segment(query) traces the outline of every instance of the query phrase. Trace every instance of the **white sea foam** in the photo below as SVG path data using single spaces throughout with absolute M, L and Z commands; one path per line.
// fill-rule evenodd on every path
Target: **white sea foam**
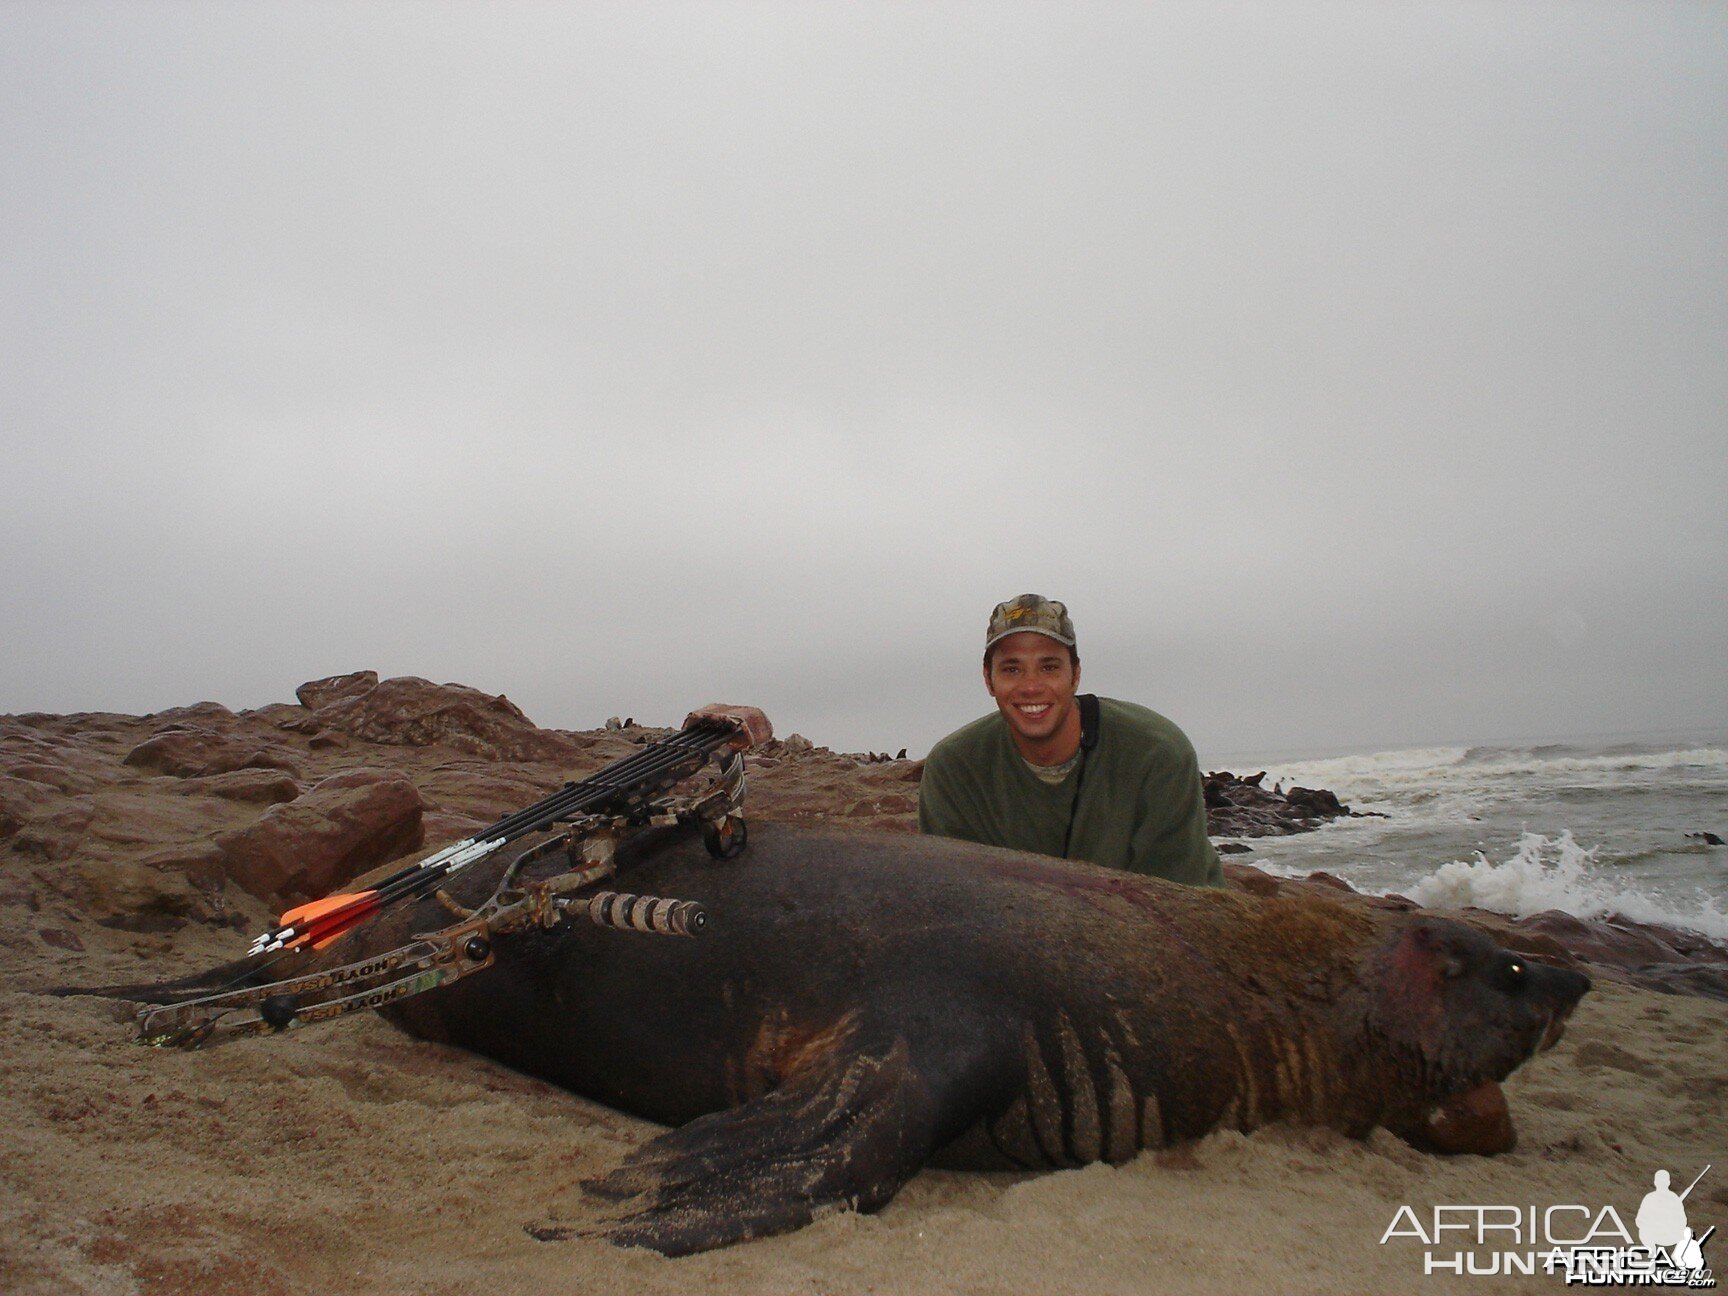
M 1523 814 L 1523 807 L 1539 808 L 1545 795 L 1579 796 L 1598 792 L 1611 797 L 1663 794 L 1684 788 L 1692 793 L 1719 793 L 1728 798 L 1728 745 L 1704 744 L 1661 750 L 1595 752 L 1556 745 L 1533 749 L 1440 747 L 1407 749 L 1286 763 L 1268 771 L 1267 784 L 1329 788 L 1354 809 L 1379 811 L 1397 825 L 1460 824 L 1483 818 Z
M 1629 775 L 1696 769 L 1703 773 L 1728 773 L 1728 746 L 1705 745 L 1673 750 L 1584 754 L 1566 748 L 1567 754 L 1545 755 L 1536 750 L 1447 747 L 1406 749 L 1285 763 L 1272 772 L 1281 782 L 1348 790 L 1371 788 L 1389 792 L 1409 788 L 1432 789 L 1438 786 L 1476 785 L 1535 775 L 1568 776 L 1612 776 L 1617 782 Z
M 1616 914 L 1640 922 L 1656 923 L 1691 931 L 1728 942 L 1728 913 L 1716 901 L 1699 891 L 1692 901 L 1652 894 L 1620 884 L 1595 865 L 1595 850 L 1580 847 L 1566 830 L 1553 839 L 1538 833 L 1524 833 L 1512 858 L 1496 864 L 1479 853 L 1475 860 L 1446 863 L 1406 892 L 1425 907 L 1454 908 L 1473 906 L 1522 917 L 1546 910 L 1560 910 L 1586 920 Z

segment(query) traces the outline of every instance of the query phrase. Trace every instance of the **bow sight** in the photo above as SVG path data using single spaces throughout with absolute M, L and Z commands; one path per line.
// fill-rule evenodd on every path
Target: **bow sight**
M 274 982 L 218 991 L 139 1011 L 139 1040 L 152 1045 L 190 1048 L 243 1036 L 273 1033 L 392 1003 L 483 970 L 493 964 L 495 939 L 533 927 L 552 927 L 572 916 L 623 931 L 690 937 L 700 934 L 707 917 L 695 902 L 588 889 L 614 873 L 619 841 L 648 827 L 697 823 L 713 856 L 728 860 L 745 848 L 743 751 L 772 736 L 766 717 L 754 708 L 714 706 L 691 714 L 683 730 L 499 820 L 487 829 L 353 892 L 342 893 L 289 910 L 251 945 L 248 957 L 321 949 L 397 905 L 433 895 L 458 921 L 438 931 L 417 934 L 405 945 L 350 963 Z M 490 897 L 476 909 L 466 909 L 443 891 L 443 883 L 512 842 L 547 833 L 508 864 Z M 563 852 L 570 866 L 541 881 L 518 884 L 525 866 Z M 671 790 L 700 771 L 712 756 L 718 768 L 707 786 L 692 794 L 674 797 Z M 263 972 L 268 963 L 244 969 L 243 981 Z

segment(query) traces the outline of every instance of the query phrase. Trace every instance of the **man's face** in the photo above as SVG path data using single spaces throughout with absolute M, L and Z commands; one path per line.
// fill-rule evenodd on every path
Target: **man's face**
M 1031 632 L 1020 632 L 999 640 L 984 675 L 986 686 L 1009 725 L 1019 749 L 1030 758 L 1041 763 L 1060 763 L 1078 746 L 1080 721 L 1074 698 L 1080 677 L 1080 667 L 1071 660 L 1068 648 L 1048 636 Z

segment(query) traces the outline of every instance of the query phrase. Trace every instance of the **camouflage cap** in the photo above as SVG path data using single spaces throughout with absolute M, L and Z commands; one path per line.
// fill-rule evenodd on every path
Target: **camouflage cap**
M 1046 599 L 1037 594 L 1024 594 L 995 606 L 987 628 L 986 653 L 999 640 L 1014 633 L 1029 632 L 1045 635 L 1069 647 L 1076 643 L 1074 628 L 1063 603 Z

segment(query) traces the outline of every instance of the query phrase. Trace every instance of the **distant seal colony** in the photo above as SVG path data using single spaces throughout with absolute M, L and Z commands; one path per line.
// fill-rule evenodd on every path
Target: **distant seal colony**
M 878 1209 L 934 1154 L 1032 1169 L 1120 1161 L 1221 1128 L 1249 1130 L 1277 1121 L 1329 1126 L 1359 1138 L 1381 1125 L 1422 1148 L 1459 1152 L 1503 1152 L 1514 1136 L 1497 1083 L 1554 1040 L 1590 983 L 1582 974 L 1529 962 L 1461 923 L 1394 913 L 1360 913 L 1318 899 L 1261 899 L 950 840 L 760 823 L 741 857 L 718 863 L 690 831 L 654 830 L 622 844 L 617 862 L 633 889 L 699 901 L 709 921 L 698 939 L 645 937 L 572 922 L 499 940 L 494 968 L 386 1010 L 411 1033 L 465 1047 L 597 1101 L 677 1128 L 649 1142 L 591 1188 L 623 1203 L 608 1237 L 678 1255 L 796 1228 L 831 1208 Z M 448 920 L 429 898 L 342 941 L 319 957 L 342 962 Z M 481 901 L 499 871 L 487 863 L 453 888 L 468 905 Z

